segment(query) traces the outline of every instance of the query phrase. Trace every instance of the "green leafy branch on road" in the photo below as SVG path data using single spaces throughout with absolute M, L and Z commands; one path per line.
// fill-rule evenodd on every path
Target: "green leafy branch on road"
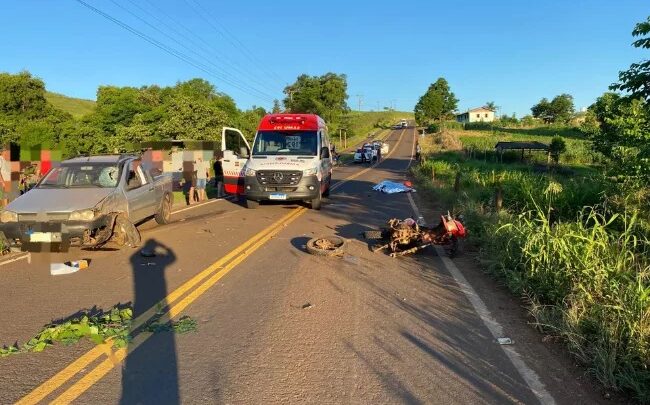
M 133 316 L 132 307 L 120 307 L 116 306 L 107 311 L 103 311 L 91 313 L 87 311 L 71 319 L 58 323 L 48 324 L 36 335 L 21 346 L 15 344 L 0 348 L 0 357 L 6 357 L 13 354 L 32 352 L 40 352 L 58 342 L 68 345 L 76 344 L 81 339 L 86 338 L 97 344 L 111 343 L 114 348 L 126 347 L 132 338 L 131 331 Z M 177 321 L 171 321 L 163 323 L 157 322 L 164 312 L 159 311 L 141 330 L 155 333 L 169 331 L 181 334 L 197 330 L 197 322 L 188 316 L 183 316 Z

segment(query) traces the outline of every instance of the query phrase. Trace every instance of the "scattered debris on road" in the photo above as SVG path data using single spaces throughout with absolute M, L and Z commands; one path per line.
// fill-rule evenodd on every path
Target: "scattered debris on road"
M 82 260 L 66 262 L 62 263 L 50 263 L 50 275 L 60 275 L 71 274 L 79 271 L 88 268 L 89 264 L 89 260 L 82 259 Z
M 114 348 L 126 347 L 133 338 L 131 327 L 133 320 L 133 314 L 131 306 L 118 305 L 107 311 L 97 310 L 83 311 L 79 314 L 46 325 L 41 332 L 22 345 L 15 343 L 13 345 L 0 347 L 0 358 L 15 354 L 31 352 L 40 352 L 58 342 L 68 345 L 76 343 L 83 338 L 87 338 L 98 345 L 110 342 Z M 159 322 L 160 318 L 164 315 L 164 311 L 159 311 L 150 319 L 146 322 L 140 330 L 155 333 L 170 331 L 181 334 L 197 331 L 197 322 L 187 315 L 183 316 L 176 321 Z
M 411 218 L 407 218 L 403 220 L 393 218 L 388 221 L 388 227 L 377 230 L 365 231 L 363 234 L 366 240 L 378 240 L 382 242 L 370 247 L 374 253 L 384 250 L 389 250 L 390 257 L 402 256 L 415 253 L 431 245 L 439 245 L 444 246 L 449 256 L 452 257 L 457 253 L 458 247 L 458 239 L 466 237 L 466 231 L 459 219 L 454 218 L 449 214 L 441 216 L 441 222 L 435 227 L 431 228 L 420 226 L 418 222 Z
M 497 342 L 501 345 L 512 345 L 514 344 L 514 340 L 510 339 L 512 338 L 505 337 L 501 337 L 497 339 Z
M 411 186 L 413 185 L 409 182 L 401 183 L 385 180 L 372 187 L 373 190 L 382 192 L 388 194 L 413 192 L 417 191 Z
M 306 249 L 310 254 L 322 256 L 343 256 L 345 244 L 345 240 L 339 237 L 333 236 L 328 236 L 326 237 L 322 237 L 310 239 L 305 246 L 306 246 Z

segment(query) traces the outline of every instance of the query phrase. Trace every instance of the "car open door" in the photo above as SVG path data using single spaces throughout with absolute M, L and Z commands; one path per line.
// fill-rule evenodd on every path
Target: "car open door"
M 244 195 L 244 166 L 250 155 L 250 147 L 243 135 L 238 129 L 228 127 L 224 127 L 222 131 L 222 143 L 221 147 L 223 155 L 222 161 L 222 165 L 224 176 L 224 188 L 226 193 L 240 195 Z

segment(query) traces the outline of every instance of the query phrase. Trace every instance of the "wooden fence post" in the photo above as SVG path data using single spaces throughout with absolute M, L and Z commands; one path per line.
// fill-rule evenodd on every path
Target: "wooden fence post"
M 502 208 L 503 200 L 503 192 L 501 184 L 499 183 L 496 188 L 495 193 L 495 208 L 496 212 L 500 212 Z
M 435 180 L 435 167 L 436 166 L 432 165 L 431 170 L 431 177 L 433 183 Z
M 460 171 L 458 171 L 455 178 L 454 186 L 454 190 L 457 194 L 460 190 L 460 185 L 461 175 Z

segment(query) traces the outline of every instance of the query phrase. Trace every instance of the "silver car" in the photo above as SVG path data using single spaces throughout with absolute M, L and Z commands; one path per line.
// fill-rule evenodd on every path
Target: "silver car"
M 22 245 L 49 243 L 66 247 L 72 245 L 99 246 L 116 237 L 123 241 L 124 235 L 119 235 L 119 224 L 127 221 L 136 224 L 154 216 L 159 224 L 169 223 L 173 201 L 171 177 L 164 175 L 154 176 L 137 155 L 107 155 L 99 156 L 79 157 L 64 161 L 60 166 L 52 168 L 33 188 L 10 203 L 0 214 L 0 230 L 11 243 Z

